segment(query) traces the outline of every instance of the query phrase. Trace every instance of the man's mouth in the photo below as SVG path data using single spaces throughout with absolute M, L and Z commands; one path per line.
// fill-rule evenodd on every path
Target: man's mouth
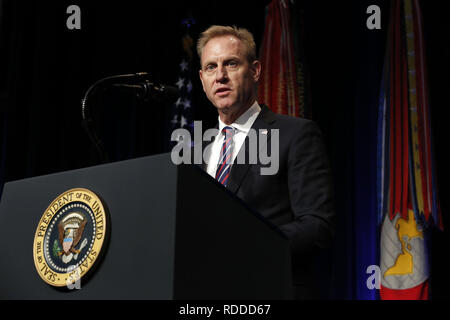
M 227 88 L 223 87 L 225 88 L 220 88 L 216 90 L 215 94 L 219 96 L 223 96 L 228 94 L 231 90 L 230 88 Z

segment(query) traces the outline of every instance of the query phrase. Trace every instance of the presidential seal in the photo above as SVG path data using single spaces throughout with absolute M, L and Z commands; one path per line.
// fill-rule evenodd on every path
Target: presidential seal
M 102 202 L 96 194 L 89 190 L 81 188 L 75 188 L 67 191 L 57 197 L 48 207 L 40 220 L 34 237 L 33 252 L 35 267 L 40 277 L 49 284 L 56 287 L 68 286 L 85 276 L 98 261 L 107 238 L 107 229 L 109 225 L 106 212 Z

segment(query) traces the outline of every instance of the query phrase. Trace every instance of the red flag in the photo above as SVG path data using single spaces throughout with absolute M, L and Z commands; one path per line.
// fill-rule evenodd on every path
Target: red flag
M 265 24 L 265 28 L 260 55 L 260 59 L 262 66 L 261 78 L 258 90 L 258 102 L 267 104 L 273 111 L 277 113 L 303 117 L 304 113 L 303 103 L 300 99 L 300 89 L 297 80 L 297 68 L 295 58 L 294 46 L 289 5 L 284 0 L 274 0 L 268 5 Z
M 381 233 L 381 246 L 380 263 L 382 275 L 380 295 L 382 299 L 429 299 L 429 264 L 426 233 L 427 226 L 434 223 L 442 229 L 442 224 L 434 172 L 430 122 L 430 110 L 426 77 L 426 70 L 422 20 L 420 8 L 418 0 L 396 0 L 392 2 L 387 55 L 385 61 L 386 66 L 384 76 L 385 82 L 381 89 L 382 94 L 380 108 L 383 124 L 380 128 L 389 128 L 379 133 L 382 137 L 379 149 L 379 167 L 382 173 L 380 177 L 384 182 L 387 178 L 389 182 L 387 189 L 380 187 L 380 199 L 388 199 L 388 205 L 380 204 L 380 215 L 384 217 Z M 388 157 L 380 156 L 383 152 L 389 153 Z

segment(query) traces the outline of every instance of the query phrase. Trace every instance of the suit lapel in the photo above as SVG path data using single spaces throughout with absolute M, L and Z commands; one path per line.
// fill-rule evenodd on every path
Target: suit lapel
M 239 152 L 237 157 L 232 166 L 228 183 L 227 182 L 227 187 L 231 192 L 236 193 L 238 190 L 245 176 L 251 165 L 249 162 L 249 142 L 250 140 L 248 134 L 244 143 Z M 252 129 L 256 131 L 257 138 L 261 132 L 267 131 L 267 139 L 264 139 L 266 143 L 270 143 L 270 125 L 276 120 L 273 112 L 265 105 L 261 105 L 261 111 L 257 118 L 253 124 Z M 236 163 L 238 159 L 245 159 L 245 163 L 243 164 Z M 257 140 L 257 156 L 259 157 L 259 137 Z M 268 146 L 265 144 L 261 145 L 261 150 L 263 150 Z M 244 156 L 242 153 L 245 153 L 245 158 Z M 259 158 L 256 160 L 259 162 Z

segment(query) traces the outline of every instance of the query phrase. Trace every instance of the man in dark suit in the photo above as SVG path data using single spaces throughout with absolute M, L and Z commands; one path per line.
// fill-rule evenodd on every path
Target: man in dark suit
M 313 255 L 322 249 L 330 246 L 334 233 L 334 214 L 330 171 L 320 131 L 313 121 L 276 114 L 266 106 L 258 104 L 256 90 L 261 70 L 260 62 L 256 59 L 254 37 L 245 29 L 233 27 L 213 26 L 201 34 L 197 46 L 201 62 L 200 78 L 207 97 L 217 109 L 219 116 L 219 132 L 204 156 L 206 162 L 204 169 L 244 202 L 278 227 L 290 240 L 293 262 L 293 278 L 297 298 L 312 298 L 317 297 L 314 292 L 315 283 L 311 283 L 311 263 Z M 266 155 L 276 156 L 276 165 L 270 174 L 264 174 L 262 169 L 268 165 L 263 163 L 260 156 L 254 164 L 250 159 L 255 135 L 250 135 L 251 131 L 258 133 L 256 149 L 259 157 L 264 150 Z

